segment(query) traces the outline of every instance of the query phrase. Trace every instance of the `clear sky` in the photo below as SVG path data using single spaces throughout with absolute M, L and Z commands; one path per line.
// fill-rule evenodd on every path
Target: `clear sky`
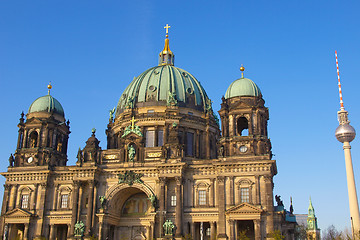
M 214 109 L 219 111 L 221 99 L 230 83 L 240 77 L 239 66 L 245 64 L 245 76 L 258 83 L 270 112 L 269 132 L 279 173 L 274 177 L 274 194 L 281 195 L 287 209 L 292 195 L 295 213 L 307 213 L 310 194 L 314 205 L 320 228 L 324 229 L 332 223 L 339 229 L 350 226 L 345 168 L 342 146 L 334 137 L 334 131 L 338 125 L 337 118 L 339 102 L 334 51 L 338 52 L 345 107 L 349 112 L 350 123 L 360 132 L 359 84 L 360 42 L 360 3 L 355 1 L 307 1 L 150 1 L 146 0 L 122 1 L 67 1 L 9 1 L 1 0 L 0 5 L 0 124 L 2 128 L 0 140 L 0 171 L 7 171 L 9 155 L 16 149 L 18 125 L 21 111 L 27 112 L 30 105 L 36 98 L 47 94 L 46 86 L 50 80 L 53 84 L 52 95 L 60 101 L 71 124 L 68 156 L 70 165 L 75 164 L 78 147 L 83 148 L 93 126 L 104 150 L 106 146 L 105 131 L 109 116 L 109 110 L 114 107 L 126 86 L 137 76 L 147 69 L 156 65 L 158 54 L 163 48 L 165 32 L 163 26 L 169 24 L 170 47 L 175 54 L 175 65 L 192 73 L 201 83 L 212 100 Z M 356 182 L 360 190 L 360 146 L 359 137 L 351 144 Z

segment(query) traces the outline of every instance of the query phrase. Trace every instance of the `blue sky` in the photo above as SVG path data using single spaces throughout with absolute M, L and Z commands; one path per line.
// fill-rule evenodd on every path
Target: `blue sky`
M 7 171 L 9 154 L 15 151 L 17 136 L 17 124 L 22 110 L 26 113 L 31 103 L 38 97 L 47 94 L 46 86 L 50 80 L 53 85 L 52 95 L 60 101 L 71 124 L 68 156 L 70 165 L 75 163 L 77 149 L 84 146 L 94 126 L 102 147 L 106 148 L 105 128 L 108 122 L 109 110 L 115 106 L 122 92 L 134 77 L 157 64 L 158 53 L 162 50 L 164 42 L 164 25 L 170 24 L 170 46 L 175 55 L 175 65 L 192 73 L 201 83 L 212 100 L 214 109 L 219 111 L 221 99 L 230 83 L 241 76 L 239 68 L 244 63 L 246 76 L 259 85 L 270 112 L 269 132 L 279 173 L 274 177 L 274 194 L 281 195 L 287 209 L 292 195 L 295 213 L 307 213 L 309 198 L 311 194 L 320 228 L 324 229 L 332 223 L 339 229 L 350 226 L 344 157 L 341 144 L 333 136 L 338 123 L 336 114 L 339 108 L 339 102 L 334 51 L 338 52 L 345 107 L 349 112 L 351 123 L 356 129 L 360 130 L 360 110 L 357 106 L 359 85 L 357 68 L 360 61 L 359 2 L 351 1 L 142 1 L 0 1 L 0 101 L 2 134 L 0 140 L 0 171 Z M 352 144 L 353 162 L 357 185 L 360 189 L 360 145 L 357 137 Z

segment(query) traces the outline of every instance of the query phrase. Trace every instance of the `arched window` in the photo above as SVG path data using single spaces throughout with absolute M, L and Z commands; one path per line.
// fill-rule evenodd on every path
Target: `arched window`
M 238 117 L 237 124 L 237 134 L 241 136 L 247 136 L 248 134 L 248 120 L 244 117 L 240 117 L 239 119 Z
M 34 148 L 38 146 L 37 145 L 38 133 L 36 131 L 32 131 L 34 132 L 31 132 L 30 137 L 30 148 Z

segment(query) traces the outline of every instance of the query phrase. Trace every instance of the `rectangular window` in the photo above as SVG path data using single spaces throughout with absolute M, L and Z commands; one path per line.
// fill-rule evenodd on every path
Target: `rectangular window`
M 64 195 L 61 195 L 61 208 L 67 208 L 68 206 L 68 196 L 70 195 L 66 194 L 62 194 Z
M 176 206 L 176 197 L 177 196 L 173 195 L 171 197 L 171 206 Z
M 29 196 L 28 194 L 24 194 L 23 196 L 22 194 L 21 208 L 25 209 L 29 207 Z
M 187 156 L 193 156 L 193 149 L 194 137 L 194 133 L 188 132 L 187 135 Z
M 146 146 L 144 147 L 154 147 L 155 135 L 155 131 L 153 130 L 147 130 L 146 133 Z
M 164 134 L 163 130 L 159 130 L 158 133 L 158 141 L 157 146 L 163 146 L 163 134 Z
M 240 192 L 241 203 L 245 203 L 244 202 L 248 203 L 250 202 L 249 195 L 249 188 L 242 188 L 241 187 Z
M 199 201 L 199 205 L 206 205 L 206 190 L 199 190 L 198 193 Z

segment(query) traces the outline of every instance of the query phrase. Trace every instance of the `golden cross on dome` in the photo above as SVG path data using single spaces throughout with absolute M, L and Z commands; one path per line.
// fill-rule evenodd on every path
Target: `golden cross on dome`
M 136 120 L 134 119 L 134 115 L 130 121 L 131 123 L 131 129 L 134 130 L 134 128 Z
M 167 23 L 165 27 L 164 28 L 166 29 L 166 33 L 168 36 L 168 30 L 171 26 L 170 27 Z

